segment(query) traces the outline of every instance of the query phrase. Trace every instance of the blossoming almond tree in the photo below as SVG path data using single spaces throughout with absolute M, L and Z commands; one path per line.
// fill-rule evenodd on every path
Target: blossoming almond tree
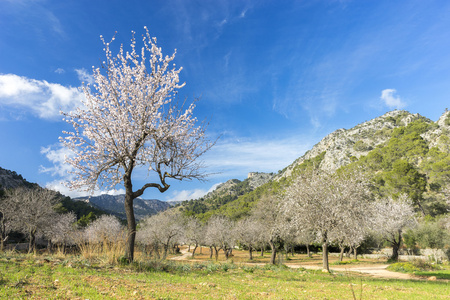
M 74 180 L 68 184 L 73 189 L 83 189 L 91 191 L 100 186 L 112 188 L 119 184 L 123 184 L 126 192 L 125 201 L 125 209 L 127 218 L 128 238 L 125 256 L 129 261 L 133 261 L 136 226 L 133 208 L 133 200 L 142 195 L 147 188 L 156 188 L 163 193 L 169 188 L 168 179 L 203 179 L 206 175 L 201 172 L 202 164 L 197 159 L 214 144 L 205 137 L 206 124 L 197 125 L 197 120 L 193 115 L 195 102 L 185 108 L 174 101 L 177 91 L 185 85 L 179 83 L 179 74 L 182 68 L 176 69 L 173 63 L 175 53 L 171 56 L 163 56 L 162 49 L 157 47 L 156 38 L 152 38 L 145 27 L 146 33 L 143 37 L 143 46 L 140 50 L 136 49 L 136 41 L 133 33 L 130 52 L 125 51 L 121 45 L 118 55 L 113 56 L 109 44 L 101 37 L 105 48 L 106 60 L 101 68 L 93 68 L 93 77 L 95 82 L 92 86 L 84 84 L 83 89 L 86 98 L 81 107 L 72 112 L 62 112 L 67 122 L 73 125 L 74 132 L 63 132 L 68 136 L 60 138 L 63 144 L 74 152 L 74 156 L 66 159 L 74 168 Z M 136 190 L 133 186 L 132 174 L 137 167 L 144 167 L 157 176 Z

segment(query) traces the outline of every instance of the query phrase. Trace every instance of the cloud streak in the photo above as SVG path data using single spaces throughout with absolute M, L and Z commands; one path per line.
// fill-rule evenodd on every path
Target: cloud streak
M 80 197 L 88 195 L 87 191 L 78 190 L 70 190 L 66 184 L 74 178 L 73 174 L 74 168 L 65 162 L 66 157 L 70 157 L 73 156 L 73 152 L 59 144 L 46 147 L 42 147 L 40 152 L 49 160 L 52 165 L 51 167 L 45 167 L 41 165 L 39 172 L 42 173 L 48 173 L 55 177 L 60 178 L 46 183 L 45 187 L 54 190 L 59 191 L 61 194 L 72 197 Z M 125 189 L 112 189 L 108 190 L 96 189 L 91 195 L 95 196 L 103 194 L 115 195 L 120 194 L 125 194 Z
M 38 80 L 12 74 L 0 74 L 0 104 L 13 108 L 20 109 L 24 109 L 36 115 L 40 118 L 49 120 L 56 119 L 60 116 L 60 110 L 67 111 L 71 111 L 76 107 L 81 105 L 81 102 L 84 97 L 83 93 L 76 88 L 72 87 L 68 87 L 55 83 L 50 83 L 44 80 Z
M 287 166 L 303 154 L 312 146 L 312 142 L 307 141 L 297 136 L 285 138 L 273 139 L 243 140 L 238 138 L 221 141 L 208 152 L 204 156 L 204 162 L 210 172 L 215 173 L 214 177 L 232 178 L 241 177 L 249 172 L 255 171 L 268 172 L 275 172 Z

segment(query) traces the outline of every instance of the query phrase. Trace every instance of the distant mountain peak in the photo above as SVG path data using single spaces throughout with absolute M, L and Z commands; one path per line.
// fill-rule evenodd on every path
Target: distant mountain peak
M 113 195 L 103 194 L 98 196 L 91 196 L 74 198 L 73 201 L 83 201 L 117 216 L 123 219 L 126 218 L 124 206 L 125 198 L 125 194 L 117 195 Z M 167 209 L 172 206 L 169 203 L 155 199 L 148 200 L 140 198 L 135 198 L 133 204 L 136 219 L 140 220 L 145 217 L 156 214 Z

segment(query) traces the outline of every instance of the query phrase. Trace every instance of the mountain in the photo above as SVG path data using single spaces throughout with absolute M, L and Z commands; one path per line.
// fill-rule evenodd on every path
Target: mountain
M 82 219 L 86 221 L 90 221 L 106 213 L 106 212 L 100 209 L 83 202 L 74 201 L 69 197 L 63 195 L 59 195 L 60 197 L 61 207 L 57 208 L 62 212 L 74 212 L 78 220 Z M 3 189 L 14 189 L 19 187 L 34 188 L 40 188 L 39 184 L 29 182 L 25 179 L 21 175 L 14 171 L 4 169 L 0 167 L 0 198 L 3 194 Z
M 106 194 L 98 196 L 82 197 L 74 198 L 73 201 L 82 201 L 107 212 L 115 215 L 123 219 L 126 219 L 125 211 L 124 206 L 125 199 L 125 195 L 109 195 Z M 165 210 L 172 206 L 169 203 L 162 201 L 154 199 L 149 200 L 145 200 L 140 198 L 136 198 L 133 203 L 134 210 L 136 219 L 139 220 L 147 216 L 153 215 Z
M 27 180 L 22 177 L 22 175 L 18 174 L 14 171 L 7 170 L 0 167 L 0 189 L 4 189 L 15 188 L 23 186 L 28 187 L 35 187 L 39 186 L 37 184 L 28 182 Z
M 406 111 L 400 110 L 394 110 L 374 119 L 360 124 L 350 129 L 338 129 L 325 137 L 310 150 L 281 172 L 277 178 L 289 176 L 294 168 L 305 161 L 316 157 L 325 152 L 323 159 L 320 164 L 319 168 L 332 173 L 341 167 L 352 163 L 354 158 L 359 158 L 366 155 L 375 148 L 384 144 L 390 139 L 393 129 L 406 126 L 412 122 L 418 120 L 423 120 L 428 123 L 433 123 L 432 121 L 417 114 L 412 114 Z
M 245 180 L 241 181 L 237 179 L 232 179 L 220 184 L 213 190 L 200 199 L 194 200 L 184 201 L 177 205 L 186 215 L 203 215 L 199 218 L 207 219 L 212 212 L 224 206 L 228 203 L 233 202 L 241 196 L 248 194 L 271 181 L 276 176 L 272 173 L 254 172 L 250 172 Z
M 333 172 L 342 170 L 363 169 L 374 184 L 374 197 L 396 197 L 401 193 L 407 193 L 415 203 L 417 210 L 424 214 L 437 215 L 446 213 L 449 208 L 445 201 L 442 190 L 450 185 L 450 112 L 446 110 L 436 123 L 418 114 L 412 114 L 403 110 L 395 110 L 369 121 L 357 125 L 350 129 L 339 129 L 326 136 L 302 156 L 261 185 L 250 189 L 247 182 L 231 179 L 203 198 L 182 203 L 180 208 L 186 215 L 195 215 L 204 220 L 215 214 L 221 214 L 236 219 L 248 213 L 256 202 L 262 197 L 279 195 L 292 181 L 296 177 L 307 169 L 314 168 L 327 172 Z

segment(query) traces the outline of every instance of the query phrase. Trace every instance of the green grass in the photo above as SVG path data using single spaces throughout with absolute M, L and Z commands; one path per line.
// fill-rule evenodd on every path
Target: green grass
M 408 273 L 418 276 L 426 277 L 430 277 L 434 276 L 438 279 L 450 280 L 450 265 L 437 265 L 426 262 L 419 260 L 408 262 L 401 262 L 395 263 L 389 266 L 388 270 L 397 272 Z
M 450 270 L 442 270 L 438 271 L 418 271 L 413 273 L 416 275 L 421 276 L 425 276 L 429 277 L 434 276 L 438 279 L 441 279 L 450 280 Z
M 450 285 L 447 281 L 384 280 L 339 273 L 325 274 L 321 272 L 302 269 L 291 269 L 284 266 L 249 266 L 223 262 L 219 263 L 207 262 L 203 263 L 193 262 L 187 263 L 146 261 L 127 266 L 93 264 L 88 261 L 76 258 L 60 258 L 13 254 L 1 254 L 0 259 L 0 299 L 158 299 L 315 299 L 353 299 L 352 289 L 357 299 L 362 292 L 362 299 L 447 299 L 450 294 Z
M 352 259 L 352 260 L 341 261 L 337 261 L 333 263 L 330 264 L 332 265 L 345 265 L 354 264 L 358 264 L 360 261 L 356 259 Z

